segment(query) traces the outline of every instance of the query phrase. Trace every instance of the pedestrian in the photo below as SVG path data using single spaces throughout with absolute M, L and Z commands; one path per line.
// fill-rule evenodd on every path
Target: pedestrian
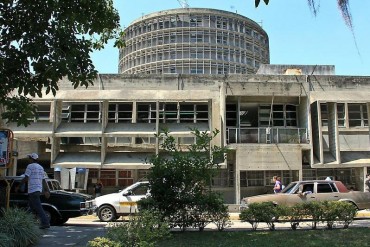
M 98 197 L 102 195 L 102 191 L 103 185 L 101 181 L 99 179 L 96 184 L 94 186 L 94 191 L 95 197 Z
M 275 182 L 273 190 L 274 190 L 274 193 L 280 193 L 282 189 L 281 177 L 279 176 L 274 176 L 273 179 L 274 183 Z
M 366 176 L 364 190 L 366 192 L 370 192 L 370 174 L 367 174 Z
M 43 185 L 43 181 L 45 177 L 45 173 L 44 169 L 38 162 L 38 154 L 34 153 L 27 155 L 27 156 L 32 162 L 28 165 L 24 174 L 24 178 L 21 181 L 20 186 L 27 181 L 28 185 L 28 197 L 30 210 L 38 216 L 40 220 L 40 229 L 45 229 L 50 228 L 50 224 L 49 219 L 45 213 L 42 206 L 40 197 L 43 191 Z M 46 187 L 45 190 L 45 197 L 48 198 L 50 197 L 50 193 Z

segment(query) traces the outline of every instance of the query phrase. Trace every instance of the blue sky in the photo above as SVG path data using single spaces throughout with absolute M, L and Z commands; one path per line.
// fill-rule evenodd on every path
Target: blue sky
M 337 0 L 315 0 L 321 4 L 316 18 L 309 9 L 307 0 L 270 0 L 268 7 L 262 1 L 258 8 L 254 8 L 254 0 L 187 0 L 190 7 L 221 9 L 243 15 L 261 24 L 269 36 L 270 46 L 270 64 L 279 64 L 330 65 L 335 65 L 337 75 L 356 75 L 370 76 L 370 1 L 349 0 L 353 20 L 355 40 L 350 30 L 345 24 L 337 7 Z M 115 8 L 119 11 L 121 27 L 126 27 L 134 20 L 142 16 L 153 12 L 181 7 L 177 0 L 160 0 L 156 1 L 150 0 L 114 0 Z M 114 48 L 111 41 L 104 50 L 92 53 L 92 59 L 99 73 L 118 73 L 118 49 Z

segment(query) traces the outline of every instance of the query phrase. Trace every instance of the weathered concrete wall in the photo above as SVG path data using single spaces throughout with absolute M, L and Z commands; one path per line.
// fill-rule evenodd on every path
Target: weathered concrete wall
M 301 148 L 297 145 L 276 145 L 263 144 L 259 145 L 238 145 L 236 152 L 236 162 L 240 170 L 297 170 L 301 169 L 302 163 L 302 153 Z

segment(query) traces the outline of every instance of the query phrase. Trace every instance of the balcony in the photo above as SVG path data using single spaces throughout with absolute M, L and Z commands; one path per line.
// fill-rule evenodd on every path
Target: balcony
M 308 132 L 306 128 L 268 128 L 264 127 L 256 128 L 233 128 L 227 127 L 227 144 L 238 143 L 276 143 L 299 144 L 309 144 L 309 139 Z

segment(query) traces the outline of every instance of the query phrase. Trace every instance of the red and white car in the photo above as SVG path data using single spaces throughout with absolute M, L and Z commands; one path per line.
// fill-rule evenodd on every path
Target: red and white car
M 149 181 L 143 181 L 141 182 L 137 182 L 130 186 L 116 193 L 107 194 L 102 196 L 98 197 L 91 201 L 94 206 L 94 210 L 101 221 L 105 222 L 114 221 L 118 219 L 119 217 L 136 213 L 138 211 L 137 204 L 138 201 L 150 195 L 149 192 Z

